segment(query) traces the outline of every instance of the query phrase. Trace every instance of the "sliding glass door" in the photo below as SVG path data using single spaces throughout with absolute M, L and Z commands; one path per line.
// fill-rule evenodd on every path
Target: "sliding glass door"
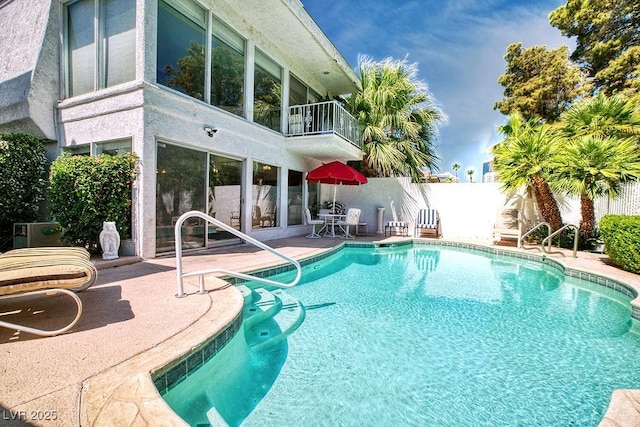
M 240 230 L 242 161 L 227 158 L 158 141 L 157 146 L 156 219 L 156 249 L 157 253 L 174 251 L 175 247 L 174 225 L 181 214 L 191 210 L 201 211 L 235 228 Z M 231 239 L 238 240 L 234 235 L 211 224 L 205 228 L 205 221 L 193 217 L 185 222 L 182 229 L 182 245 L 184 249 L 218 245 Z

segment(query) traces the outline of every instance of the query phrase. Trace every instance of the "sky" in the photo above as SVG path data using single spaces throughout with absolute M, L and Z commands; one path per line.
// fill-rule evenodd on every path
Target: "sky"
M 452 169 L 454 162 L 461 166 L 457 174 L 460 182 L 468 181 L 467 170 L 474 170 L 473 182 L 482 181 L 482 164 L 491 159 L 488 148 L 503 139 L 496 131 L 497 126 L 504 124 L 507 118 L 492 108 L 495 103 L 503 98 L 503 87 L 496 82 L 504 72 L 506 64 L 504 57 L 508 44 L 520 42 L 524 48 L 540 45 L 552 49 L 566 44 L 572 52 L 576 44 L 574 40 L 561 35 L 559 30 L 550 25 L 548 16 L 551 11 L 564 4 L 563 0 L 335 0 L 302 0 L 306 10 L 352 67 L 357 71 L 358 57 L 363 55 L 379 61 L 389 57 L 417 64 L 419 80 L 425 83 L 436 104 L 447 116 L 447 122 L 440 127 L 436 149 L 440 158 L 439 172 L 456 174 Z

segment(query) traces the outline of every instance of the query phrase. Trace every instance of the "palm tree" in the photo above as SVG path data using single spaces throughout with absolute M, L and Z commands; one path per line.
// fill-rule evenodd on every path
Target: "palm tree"
M 359 71 L 363 90 L 346 98 L 345 108 L 357 119 L 362 129 L 363 148 L 365 153 L 360 169 L 369 176 L 411 176 L 416 182 L 423 179 L 423 169 L 437 170 L 438 157 L 434 146 L 437 133 L 437 126 L 445 120 L 444 114 L 434 103 L 424 83 L 417 80 L 417 68 L 415 64 L 408 64 L 405 60 L 397 61 L 389 58 L 377 63 L 366 57 L 359 57 Z
M 558 126 L 562 134 L 566 137 L 572 137 L 590 135 L 626 138 L 640 135 L 640 114 L 636 103 L 630 99 L 619 96 L 607 97 L 602 94 L 595 97 L 586 99 L 573 106 L 562 115 Z
M 562 149 L 563 167 L 556 172 L 554 183 L 561 189 L 580 196 L 581 216 L 582 220 L 580 226 L 584 236 L 588 238 L 594 236 L 596 227 L 594 204 L 594 199 L 606 193 L 609 197 L 617 198 L 620 183 L 627 181 L 640 179 L 640 154 L 636 148 L 636 142 L 630 138 L 623 139 L 591 135 L 574 138 Z
M 579 195 L 581 203 L 581 229 L 586 238 L 594 236 L 596 227 L 594 209 L 594 199 L 605 193 L 612 197 L 616 197 L 620 183 L 638 178 L 638 165 L 640 152 L 637 142 L 637 137 L 640 133 L 640 115 L 633 100 L 618 96 L 608 97 L 602 95 L 586 99 L 575 105 L 561 116 L 561 121 L 557 127 L 560 134 L 566 141 L 564 153 L 565 161 L 557 171 L 557 188 L 572 194 Z
M 454 169 L 456 182 L 458 182 L 458 173 L 457 175 L 458 170 L 462 167 L 459 164 L 455 163 L 452 166 L 453 171 Z
M 473 181 L 473 175 L 475 171 L 472 169 L 468 169 L 466 172 L 469 178 L 469 182 L 472 183 Z
M 542 217 L 555 230 L 562 228 L 562 220 L 559 208 L 547 180 L 551 170 L 557 167 L 559 161 L 557 155 L 559 138 L 551 132 L 549 127 L 536 119 L 524 121 L 520 114 L 515 113 L 510 116 L 507 125 L 497 128 L 506 136 L 505 140 L 495 145 L 492 149 L 494 156 L 494 169 L 503 185 L 503 189 L 514 192 L 524 186 L 532 193 Z

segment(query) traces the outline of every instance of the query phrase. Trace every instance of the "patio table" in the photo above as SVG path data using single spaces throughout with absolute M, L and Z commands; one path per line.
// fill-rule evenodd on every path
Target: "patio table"
M 319 219 L 324 219 L 325 223 L 318 233 L 326 237 L 330 237 L 334 238 L 336 237 L 335 232 L 335 227 L 338 221 L 346 218 L 346 214 L 318 214 Z

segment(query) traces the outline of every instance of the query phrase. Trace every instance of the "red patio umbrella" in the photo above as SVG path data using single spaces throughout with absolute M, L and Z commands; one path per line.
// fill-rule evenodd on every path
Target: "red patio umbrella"
M 367 178 L 358 171 L 350 166 L 339 161 L 335 161 L 325 164 L 324 164 L 309 172 L 306 179 L 311 182 L 327 184 L 334 184 L 334 193 L 333 204 L 335 208 L 336 193 L 337 185 L 358 185 L 365 184 L 368 182 Z

